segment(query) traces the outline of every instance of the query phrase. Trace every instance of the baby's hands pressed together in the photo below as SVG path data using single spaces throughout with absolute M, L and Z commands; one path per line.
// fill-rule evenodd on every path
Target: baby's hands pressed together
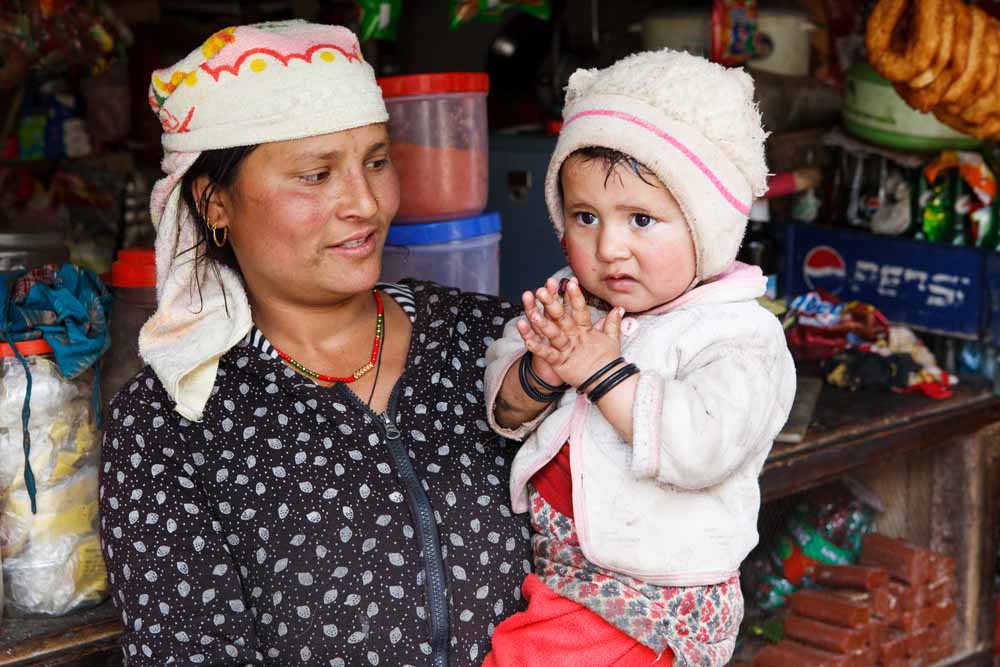
M 614 307 L 598 328 L 594 326 L 579 283 L 575 277 L 568 282 L 564 297 L 560 297 L 558 283 L 553 278 L 535 292 L 525 292 L 522 299 L 527 319 L 518 321 L 517 328 L 533 358 L 534 369 L 542 379 L 553 384 L 565 383 L 577 387 L 594 373 L 621 355 L 620 332 L 624 309 Z M 539 302 L 544 308 L 544 313 L 537 308 Z

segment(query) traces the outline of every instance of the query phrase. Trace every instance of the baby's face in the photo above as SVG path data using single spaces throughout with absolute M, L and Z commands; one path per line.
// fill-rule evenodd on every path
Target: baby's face
M 613 306 L 619 306 L 632 313 L 640 313 L 673 300 L 685 292 L 694 279 L 696 262 L 694 245 L 688 225 L 676 200 L 662 183 L 650 174 L 644 173 L 645 182 L 626 164 L 619 164 L 608 179 L 604 161 L 571 156 L 563 165 L 561 175 L 564 209 L 566 252 L 572 269 L 584 288 Z

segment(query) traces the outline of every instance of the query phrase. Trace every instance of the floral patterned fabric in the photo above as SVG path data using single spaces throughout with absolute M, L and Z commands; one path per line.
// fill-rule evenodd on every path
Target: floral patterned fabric
M 672 649 L 676 667 L 714 667 L 726 665 L 731 657 L 744 609 L 738 576 L 718 585 L 695 587 L 661 587 L 597 567 L 586 559 L 581 549 L 573 520 L 557 511 L 532 487 L 531 492 L 531 518 L 535 533 L 532 538 L 535 573 L 548 586 L 560 595 L 585 606 L 613 625 L 658 653 Z

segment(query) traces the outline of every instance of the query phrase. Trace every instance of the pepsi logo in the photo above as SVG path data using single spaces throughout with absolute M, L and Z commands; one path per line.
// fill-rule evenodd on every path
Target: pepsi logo
M 830 246 L 817 246 L 806 254 L 803 265 L 803 277 L 806 284 L 811 290 L 822 290 L 834 294 L 839 294 L 846 286 L 847 272 L 846 263 L 840 253 Z

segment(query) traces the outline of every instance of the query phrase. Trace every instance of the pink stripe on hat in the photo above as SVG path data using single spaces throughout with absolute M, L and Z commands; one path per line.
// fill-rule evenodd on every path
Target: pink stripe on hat
M 675 137 L 660 129 L 647 121 L 627 113 L 611 109 L 593 109 L 576 113 L 564 122 L 564 128 L 579 118 L 589 116 L 602 116 L 613 117 L 631 123 L 649 131 L 668 142 L 687 157 L 709 180 L 726 201 L 743 216 L 748 216 L 750 211 L 750 205 L 742 202 L 734 195 L 726 187 L 705 162 L 701 159 L 683 143 Z

